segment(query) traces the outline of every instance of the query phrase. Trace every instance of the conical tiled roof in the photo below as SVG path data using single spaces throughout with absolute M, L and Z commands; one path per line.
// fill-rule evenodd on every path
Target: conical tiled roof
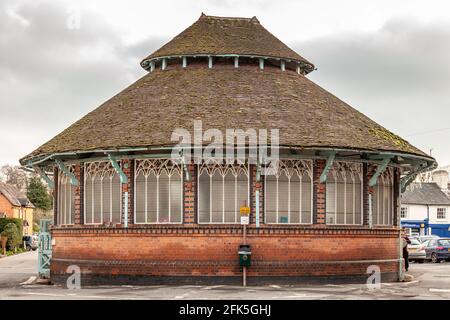
M 162 47 L 143 60 L 143 62 L 153 59 L 170 56 L 189 55 L 238 55 L 257 56 L 287 59 L 304 63 L 310 66 L 310 72 L 314 68 L 313 64 L 308 61 L 287 46 L 263 27 L 256 17 L 250 18 L 229 18 L 209 16 L 202 14 L 200 18 L 193 24 Z
M 280 145 L 303 147 L 335 147 L 364 150 L 379 150 L 404 152 L 424 156 L 425 154 L 396 135 L 390 132 L 351 107 L 305 77 L 291 71 L 283 72 L 277 68 L 267 68 L 262 72 L 256 68 L 243 66 L 235 69 L 231 66 L 215 66 L 212 70 L 203 65 L 193 65 L 188 68 L 174 67 L 163 71 L 159 69 L 145 76 L 117 95 L 112 98 L 35 151 L 31 156 L 72 151 L 145 146 L 159 146 L 176 145 L 171 139 L 172 132 L 177 128 L 184 128 L 193 133 L 193 120 L 198 119 L 203 121 L 203 129 L 216 128 L 224 132 L 228 128 L 245 129 L 250 128 L 259 129 L 263 128 L 280 130 Z
M 226 59 L 210 66 L 194 61 L 183 67 L 178 56 L 169 64 L 162 64 L 140 79 L 21 160 L 24 165 L 30 160 L 41 159 L 49 156 L 109 150 L 126 150 L 130 148 L 169 147 L 178 144 L 171 140 L 172 132 L 179 127 L 193 132 L 193 120 L 203 120 L 203 131 L 212 128 L 221 130 L 232 129 L 280 129 L 279 146 L 313 149 L 330 148 L 367 152 L 392 152 L 414 157 L 424 157 L 434 162 L 432 158 L 406 141 L 384 128 L 291 68 L 284 69 L 275 63 L 268 63 L 264 68 L 248 56 L 238 67 Z M 224 18 L 202 16 L 196 23 L 153 54 L 149 58 L 191 53 L 242 53 L 267 55 L 306 61 L 265 30 L 256 19 Z

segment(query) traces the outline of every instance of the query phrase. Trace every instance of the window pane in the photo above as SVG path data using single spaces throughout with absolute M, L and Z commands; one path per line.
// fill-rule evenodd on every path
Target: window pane
M 303 201 L 302 197 L 303 195 L 301 191 L 300 178 L 297 174 L 294 173 L 290 180 L 290 201 L 289 199 L 290 205 L 290 223 L 300 223 L 300 211 L 301 201 Z
M 212 222 L 219 223 L 223 222 L 223 179 L 221 175 L 216 171 L 212 177 L 212 184 L 211 188 L 212 200 L 212 210 L 211 214 Z
M 336 208 L 336 188 L 335 179 L 333 175 L 329 174 L 326 184 L 326 223 L 329 224 L 335 224 L 336 222 L 335 218 Z
M 265 204 L 266 222 L 269 223 L 275 223 L 277 222 L 276 217 L 277 195 L 277 180 L 275 176 L 273 175 L 268 175 L 267 177 L 266 175 L 265 186 Z
M 206 223 L 210 222 L 210 179 L 209 175 L 204 171 L 199 177 L 198 188 L 198 198 L 199 222 Z
M 234 176 L 231 172 L 228 172 L 225 177 L 224 194 L 225 222 L 235 222 L 236 214 L 236 209 L 239 210 L 239 208 L 235 208 L 239 206 L 236 200 L 237 193 L 235 193 L 237 190 L 236 186 L 237 182 Z
M 171 193 L 171 222 L 176 223 L 181 223 L 182 221 L 182 193 L 183 195 L 182 188 L 182 178 L 180 174 L 176 173 L 171 176 L 171 183 L 170 187 Z
M 156 223 L 157 221 L 157 180 L 156 176 L 152 173 L 147 178 L 147 223 Z
M 121 184 L 119 174 L 115 173 L 112 179 L 112 222 L 117 223 L 121 222 L 121 199 L 122 195 Z M 110 212 L 109 208 L 106 212 Z M 106 190 L 109 191 L 109 188 Z
M 345 224 L 353 224 L 354 200 L 354 193 L 352 176 L 350 172 L 346 172 L 346 181 L 345 208 Z
M 112 207 L 111 209 L 112 203 L 111 196 L 115 196 L 112 193 L 112 180 L 110 177 L 106 177 L 103 179 L 102 188 L 102 199 L 101 197 L 103 212 L 103 222 L 111 222 L 111 213 Z
M 362 224 L 362 190 L 361 183 L 358 176 L 355 182 L 355 217 L 355 224 Z
M 94 223 L 101 223 L 102 221 L 102 204 L 101 200 L 102 194 L 102 187 L 103 183 L 101 178 L 97 177 L 94 181 L 94 200 L 93 198 L 94 206 Z
M 141 172 L 136 176 L 135 187 L 135 211 L 136 213 L 135 218 L 135 222 L 138 223 L 145 223 L 145 178 L 142 172 Z
M 159 222 L 162 223 L 168 223 L 169 221 L 169 203 L 170 199 L 169 194 L 170 190 L 169 183 L 170 183 L 169 178 L 166 173 L 162 173 L 159 177 L 159 196 L 158 201 L 159 211 Z
M 284 172 L 283 172 L 278 179 L 278 223 L 287 223 L 289 222 L 288 218 L 289 200 L 289 182 L 288 178 Z
M 91 177 L 87 177 L 86 176 L 84 197 L 85 205 L 84 212 L 85 210 L 85 223 L 91 223 L 93 218 L 92 207 L 92 200 L 93 202 L 92 195 L 93 190 L 92 187 L 92 179 Z
M 301 222 L 304 223 L 311 224 L 312 222 L 312 189 L 311 180 L 308 174 L 306 173 L 305 173 L 302 178 L 302 213 Z
M 339 174 L 337 180 L 337 201 L 336 224 L 344 224 L 345 197 L 346 187 L 343 177 Z

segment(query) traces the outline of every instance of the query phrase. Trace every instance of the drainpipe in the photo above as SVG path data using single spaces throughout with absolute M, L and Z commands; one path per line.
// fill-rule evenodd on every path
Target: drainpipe
M 426 230 L 426 235 L 428 235 L 429 225 L 430 218 L 429 220 L 430 212 L 430 207 L 427 203 L 426 207 L 427 205 L 427 224 L 425 225 L 426 229 L 425 232 Z

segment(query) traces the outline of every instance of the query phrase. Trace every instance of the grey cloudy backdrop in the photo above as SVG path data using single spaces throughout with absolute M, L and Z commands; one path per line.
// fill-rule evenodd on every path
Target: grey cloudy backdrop
M 311 1 L 223 0 L 205 1 L 125 1 L 87 0 L 72 1 L 26 0 L 0 0 L 0 164 L 18 164 L 18 159 L 30 152 L 137 79 L 146 73 L 139 67 L 139 61 L 195 21 L 202 11 L 212 15 L 257 17 L 266 28 L 317 66 L 318 70 L 311 73 L 308 77 L 387 128 L 403 137 L 427 153 L 431 148 L 440 165 L 450 164 L 450 6 L 444 1 Z

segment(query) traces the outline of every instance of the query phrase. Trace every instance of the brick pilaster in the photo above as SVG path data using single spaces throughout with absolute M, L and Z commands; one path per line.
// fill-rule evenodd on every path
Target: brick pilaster
M 259 183 L 257 180 L 257 165 L 250 165 L 250 205 L 251 209 L 250 220 L 250 224 L 256 224 L 256 191 L 259 191 L 259 221 L 261 225 L 264 224 L 264 198 L 263 181 L 264 177 L 261 175 Z
M 78 164 L 74 166 L 74 174 L 77 179 L 79 183 L 77 186 L 72 186 L 73 189 L 74 187 L 74 223 L 75 225 L 79 225 L 84 223 L 83 218 L 84 202 L 83 204 L 84 180 L 83 165 Z
M 127 177 L 128 181 L 126 184 L 122 184 L 122 197 L 123 195 L 122 204 L 122 209 L 121 220 L 123 225 L 125 218 L 125 192 L 128 192 L 128 224 L 134 224 L 134 195 L 133 190 L 134 182 L 134 178 L 132 174 L 134 170 L 133 169 L 134 165 L 132 160 L 128 159 L 121 160 L 121 166 L 122 170 Z
M 57 167 L 55 166 L 53 169 L 53 179 L 54 183 L 53 194 L 53 224 L 56 225 L 57 225 L 58 221 L 57 222 L 58 212 L 58 200 L 57 202 L 58 196 L 58 186 L 59 178 L 58 180 L 59 171 Z
M 324 169 L 326 164 L 326 160 L 315 160 L 313 164 L 313 224 L 326 224 L 326 183 L 320 183 L 320 176 Z
M 185 173 L 183 178 L 184 186 L 183 191 L 184 189 L 184 211 L 183 224 L 197 224 L 197 218 L 196 214 L 197 210 L 196 192 L 197 184 L 197 166 L 193 162 L 187 166 L 189 172 L 190 180 L 186 182 Z
M 398 168 L 394 168 L 394 197 L 393 218 L 393 225 L 397 227 L 399 220 L 399 215 L 401 202 L 400 195 L 400 169 Z
M 362 181 L 363 197 L 363 225 L 368 227 L 369 223 L 369 195 L 368 184 L 369 180 L 368 175 L 368 167 L 367 163 L 363 163 L 363 177 Z

